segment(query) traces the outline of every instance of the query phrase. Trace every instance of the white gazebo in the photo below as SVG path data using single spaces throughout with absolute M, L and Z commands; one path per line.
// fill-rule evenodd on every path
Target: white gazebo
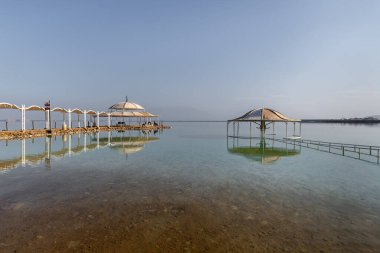
M 135 118 L 139 120 L 139 124 L 141 124 L 141 119 L 147 119 L 156 118 L 160 116 L 145 111 L 145 108 L 139 104 L 132 102 L 128 101 L 128 97 L 126 97 L 126 101 L 117 103 L 109 107 L 109 112 L 107 115 L 105 114 L 100 115 L 100 117 L 123 118 L 123 124 L 125 124 L 124 120 L 127 118 L 131 121 L 131 119 Z

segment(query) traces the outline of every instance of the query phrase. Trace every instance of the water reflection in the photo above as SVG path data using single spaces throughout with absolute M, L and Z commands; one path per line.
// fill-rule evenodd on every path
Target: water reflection
M 261 135 L 260 137 L 251 137 L 247 138 L 241 137 L 228 137 L 227 148 L 229 153 L 243 156 L 249 159 L 262 164 L 271 164 L 277 161 L 282 157 L 294 156 L 300 154 L 301 150 L 300 146 L 293 144 L 284 143 L 276 142 L 274 138 L 265 138 L 265 135 Z
M 265 133 L 258 137 L 228 136 L 227 145 L 228 153 L 241 155 L 247 158 L 263 164 L 270 164 L 278 160 L 282 157 L 289 156 L 294 156 L 300 154 L 301 148 L 305 148 L 353 159 L 376 164 L 380 164 L 380 146 L 351 144 L 331 142 L 312 140 L 265 137 Z
M 43 138 L 28 139 L 9 141 L 4 142 L 5 146 L 0 161 L 0 173 L 20 166 L 24 167 L 27 165 L 36 166 L 44 162 L 46 168 L 50 168 L 52 159 L 60 159 L 69 156 L 78 155 L 82 153 L 107 147 L 120 153 L 127 156 L 130 154 L 136 153 L 142 151 L 145 145 L 150 142 L 159 140 L 158 137 L 149 136 L 151 133 L 132 131 L 126 132 L 110 132 L 106 133 L 106 137 L 100 136 L 100 132 L 92 134 L 65 135 L 60 137 L 55 136 L 51 138 L 47 137 Z M 11 150 L 11 146 L 16 146 L 15 150 Z M 31 143 L 33 145 L 27 147 L 27 143 Z M 6 152 L 8 147 L 10 152 Z M 19 149 L 16 148 L 20 145 Z

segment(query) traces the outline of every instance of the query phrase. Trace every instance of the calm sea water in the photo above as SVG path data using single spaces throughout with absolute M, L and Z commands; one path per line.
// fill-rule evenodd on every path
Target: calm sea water
M 227 138 L 226 123 L 172 123 L 173 129 L 160 133 L 118 132 L 89 135 L 29 139 L 22 141 L 0 141 L 0 252 L 283 252 L 380 252 L 380 166 L 374 157 L 364 161 L 344 156 L 280 141 L 284 135 L 284 126 L 276 125 L 275 136 L 271 135 L 273 129 L 268 129 L 266 138 L 261 138 L 258 129 L 254 128 L 252 139 L 241 139 Z M 302 124 L 302 139 L 380 146 L 380 126 L 325 124 Z M 249 137 L 248 126 L 241 126 L 241 135 Z M 289 125 L 289 133 L 294 130 Z

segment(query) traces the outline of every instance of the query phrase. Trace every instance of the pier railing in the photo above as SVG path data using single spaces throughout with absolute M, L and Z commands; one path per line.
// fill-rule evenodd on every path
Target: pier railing
M 331 142 L 302 139 L 288 140 L 290 139 L 275 139 L 280 142 L 295 144 L 304 147 L 317 150 L 335 154 L 344 156 L 356 159 L 375 163 L 380 164 L 380 146 L 368 145 L 352 144 L 348 144 L 336 142 Z
M 380 146 L 372 145 L 351 144 L 335 142 L 320 141 L 316 140 L 300 139 L 276 138 L 269 137 L 265 137 L 266 140 L 271 140 L 287 144 L 294 145 L 332 154 L 338 155 L 376 164 L 380 164 Z M 229 135 L 228 138 L 239 139 L 256 139 L 260 137 L 255 137 L 233 136 Z

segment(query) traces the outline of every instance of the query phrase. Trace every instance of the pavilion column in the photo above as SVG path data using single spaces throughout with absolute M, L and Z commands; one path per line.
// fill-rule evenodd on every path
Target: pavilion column
M 293 122 L 294 127 L 293 131 L 294 130 L 293 132 L 293 136 L 297 135 L 296 134 L 296 122 Z
M 88 127 L 87 126 L 87 121 L 86 114 L 86 110 L 84 110 L 84 115 L 83 113 L 84 117 L 84 128 Z
M 22 113 L 21 118 L 21 130 L 24 131 L 25 129 L 24 121 L 25 115 L 24 111 L 25 109 L 25 105 L 22 105 L 21 108 L 21 115 Z
M 78 112 L 77 116 L 78 126 L 79 129 L 81 126 L 80 121 L 80 117 Z
M 99 122 L 99 112 L 97 112 L 96 116 L 97 114 L 97 127 L 100 127 Z
M 45 129 L 50 130 L 49 127 L 50 124 L 49 123 L 50 121 L 49 112 L 46 108 L 45 111 Z
M 71 115 L 71 109 L 69 109 L 68 112 L 68 129 L 71 129 L 71 124 L 72 120 Z
M 109 112 L 108 114 L 108 127 L 112 126 L 111 125 L 111 116 L 110 118 L 111 114 Z
M 24 120 L 23 124 L 24 126 L 24 130 L 26 130 L 26 107 L 24 104 Z
M 63 115 L 62 129 L 63 128 L 64 129 L 66 125 L 66 121 L 65 123 L 66 118 L 65 116 L 66 116 L 64 111 L 62 115 Z

